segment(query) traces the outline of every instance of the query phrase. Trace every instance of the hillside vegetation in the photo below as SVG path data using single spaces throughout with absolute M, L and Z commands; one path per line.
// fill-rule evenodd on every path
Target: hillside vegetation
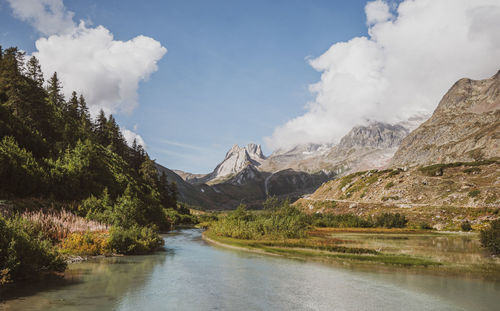
M 106 116 L 102 109 L 95 119 L 91 118 L 84 96 L 73 92 L 69 100 L 63 97 L 61 84 L 55 72 L 46 83 L 37 59 L 33 57 L 26 61 L 23 53 L 16 48 L 0 49 L 0 200 L 0 267 L 2 282 L 28 277 L 37 272 L 62 269 L 61 254 L 54 246 L 65 246 L 70 252 L 87 254 L 112 253 L 144 253 L 156 249 L 162 242 L 158 235 L 158 230 L 167 230 L 172 226 L 174 217 L 179 214 L 189 214 L 188 210 L 177 207 L 176 186 L 168 181 L 165 174 L 159 174 L 154 162 L 135 140 L 131 147 L 127 145 L 118 125 L 112 115 Z M 69 213 L 88 226 L 78 230 L 72 230 L 74 223 L 67 216 L 64 221 L 59 221 L 64 213 Z M 30 212 L 39 211 L 39 215 L 35 217 Z M 50 212 L 51 217 L 43 217 Z
M 460 162 L 418 167 L 413 168 L 406 171 L 402 169 L 374 170 L 354 173 L 324 184 L 313 194 L 300 200 L 295 204 L 310 212 L 323 212 L 336 214 L 350 212 L 360 215 L 372 215 L 380 212 L 391 211 L 405 213 L 413 223 L 425 222 L 438 228 L 459 229 L 462 222 L 469 221 L 479 229 L 483 223 L 497 217 L 500 207 L 500 164 L 498 160 L 492 159 L 475 162 Z

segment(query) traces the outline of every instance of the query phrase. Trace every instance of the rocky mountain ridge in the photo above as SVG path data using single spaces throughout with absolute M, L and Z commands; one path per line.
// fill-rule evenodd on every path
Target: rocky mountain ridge
M 461 161 L 471 161 L 491 158 L 500 156 L 500 72 L 488 79 L 480 80 L 462 79 L 456 82 L 444 96 L 431 117 L 403 140 L 391 163 L 394 166 L 410 166 Z
M 259 166 L 266 159 L 261 150 L 261 146 L 251 143 L 244 147 L 239 147 L 238 145 L 234 145 L 226 154 L 224 159 L 214 170 L 209 176 L 209 180 L 215 183 L 229 176 L 236 174 L 240 172 L 248 166 Z
M 377 168 L 386 166 L 393 155 L 402 139 L 409 133 L 408 128 L 399 124 L 395 125 L 378 122 L 373 122 L 367 125 L 355 127 L 340 140 L 339 144 L 312 144 L 300 145 L 288 150 L 279 150 L 267 157 L 263 155 L 261 145 L 252 144 L 242 147 L 235 145 L 227 152 L 223 161 L 209 174 L 193 174 L 177 171 L 187 183 L 199 188 L 205 195 L 210 195 L 216 202 L 222 200 L 229 205 L 231 201 L 236 205 L 244 201 L 249 205 L 263 200 L 268 196 L 274 195 L 294 198 L 312 192 L 325 182 L 350 172 L 368 168 Z
M 297 206 L 312 212 L 353 213 L 364 215 L 387 211 L 397 211 L 418 219 L 432 219 L 432 223 L 435 228 L 455 228 L 466 219 L 478 225 L 497 216 L 500 205 L 500 72 L 490 78 L 483 80 L 462 79 L 455 83 L 444 96 L 430 119 L 423 123 L 403 139 L 388 169 L 380 170 L 368 170 L 351 174 L 324 184 L 311 195 L 297 201 Z

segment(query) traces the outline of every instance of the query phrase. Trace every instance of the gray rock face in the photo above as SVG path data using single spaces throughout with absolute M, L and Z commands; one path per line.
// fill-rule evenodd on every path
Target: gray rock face
M 218 165 L 212 173 L 205 175 L 198 175 L 182 172 L 178 172 L 186 181 L 199 188 L 202 193 L 189 193 L 206 196 L 219 208 L 233 208 L 242 203 L 258 206 L 268 195 L 275 195 L 296 198 L 303 194 L 312 192 L 323 183 L 339 175 L 349 172 L 382 167 L 387 165 L 389 160 L 393 155 L 402 139 L 408 134 L 409 130 L 404 126 L 376 122 L 368 125 L 355 127 L 342 139 L 338 145 L 328 144 L 310 144 L 300 145 L 288 150 L 278 150 L 267 158 L 263 155 L 260 145 L 250 144 L 245 147 L 233 146 L 227 153 L 224 160 Z M 415 124 L 420 119 L 410 120 L 409 124 Z
M 377 122 L 364 126 L 358 126 L 353 128 L 348 134 L 343 137 L 338 145 L 338 148 L 346 149 L 355 148 L 379 148 L 381 149 L 398 147 L 404 137 L 408 135 L 409 131 L 401 125 L 391 125 L 386 123 Z
M 423 122 L 425 116 L 417 116 L 417 117 L 400 124 L 393 125 L 380 122 L 374 122 L 365 126 L 356 126 L 340 140 L 339 144 L 335 145 L 316 145 L 312 144 L 297 146 L 289 151 L 279 151 L 274 153 L 263 162 L 259 169 L 274 172 L 290 168 L 296 170 L 310 173 L 325 172 L 332 176 L 354 171 L 377 168 L 387 166 L 389 162 L 403 138 L 407 136 L 409 132 L 409 127 L 416 126 L 413 124 Z
M 500 70 L 496 75 L 488 79 L 482 80 L 461 79 L 453 85 L 441 100 L 432 117 L 407 136 L 402 142 L 393 159 L 391 164 L 395 166 L 407 166 L 487 159 L 500 156 Z
M 239 147 L 238 145 L 234 145 L 227 153 L 224 160 L 220 163 L 210 175 L 209 180 L 212 181 L 217 181 L 217 179 L 221 179 L 238 173 L 250 165 L 259 166 L 265 159 L 261 149 L 261 145 L 250 144 L 245 147 Z

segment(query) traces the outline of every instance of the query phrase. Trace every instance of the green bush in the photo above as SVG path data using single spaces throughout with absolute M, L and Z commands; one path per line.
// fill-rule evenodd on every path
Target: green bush
M 393 187 L 394 185 L 394 184 L 392 181 L 388 183 L 384 186 L 385 189 L 389 189 Z
M 408 221 L 405 216 L 398 213 L 394 214 L 390 213 L 382 213 L 375 218 L 375 226 L 377 227 L 392 228 L 404 228 L 406 225 Z
M 36 276 L 43 272 L 62 271 L 67 267 L 65 262 L 49 240 L 43 239 L 40 235 L 35 232 L 29 232 L 24 228 L 29 227 L 25 220 L 19 218 L 15 218 L 8 220 L 0 216 L 0 284 L 9 282 L 14 280 L 31 278 Z
M 181 209 L 179 210 L 171 208 L 169 208 L 164 210 L 166 217 L 171 225 L 171 226 L 186 225 L 190 225 L 197 224 L 199 219 L 195 216 L 190 214 L 188 209 L 187 213 Z
M 417 227 L 419 229 L 424 230 L 428 230 L 432 229 L 432 226 L 428 223 L 424 222 L 420 222 Z
M 480 237 L 481 245 L 487 249 L 493 254 L 500 255 L 500 218 L 491 222 L 489 227 L 485 229 L 480 231 Z
M 476 161 L 472 162 L 460 162 L 448 163 L 436 164 L 419 168 L 419 171 L 428 176 L 442 176 L 446 168 L 460 167 L 463 166 L 474 167 L 496 163 L 498 163 L 498 158 L 492 158 L 492 159 Z M 465 173 L 477 172 L 477 170 L 470 170 Z
M 461 224 L 461 230 L 465 232 L 471 231 L 472 229 L 472 227 L 469 221 L 466 221 Z
M 475 190 L 470 191 L 468 194 L 468 196 L 472 198 L 476 197 L 480 194 L 480 190 L 475 189 Z
M 270 239 L 289 238 L 297 238 L 305 236 L 305 231 L 309 226 L 306 215 L 294 207 L 285 202 L 281 207 L 271 212 L 266 212 L 257 214 L 248 212 L 244 205 L 240 205 L 236 210 L 221 218 L 209 227 L 216 235 L 223 236 L 242 239 L 257 239 L 265 237 Z
M 0 142 L 0 194 L 3 196 L 7 196 L 11 194 L 22 196 L 31 195 L 44 190 L 42 183 L 45 179 L 46 175 L 31 153 L 25 149 L 20 147 L 14 138 L 10 136 L 5 136 Z
M 481 172 L 481 169 L 478 167 L 469 167 L 471 168 L 467 168 L 462 171 L 465 173 L 470 174 L 477 173 Z
M 156 228 L 148 227 L 140 227 L 134 226 L 128 229 L 121 227 L 111 227 L 108 247 L 114 252 L 122 254 L 133 254 L 133 255 L 150 253 L 160 248 L 164 243 L 163 239 L 160 237 Z

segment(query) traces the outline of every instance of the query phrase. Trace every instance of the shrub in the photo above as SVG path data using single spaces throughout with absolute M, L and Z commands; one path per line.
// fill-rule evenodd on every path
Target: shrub
M 274 211 L 258 214 L 247 212 L 245 205 L 240 205 L 237 209 L 226 216 L 213 223 L 210 228 L 214 233 L 220 236 L 224 236 L 242 239 L 256 239 L 264 237 L 272 239 L 287 238 L 297 238 L 305 236 L 305 231 L 309 226 L 306 215 L 296 208 L 291 206 L 286 201 L 283 205 Z
M 493 254 L 500 255 L 500 218 L 491 222 L 489 227 L 485 229 L 480 231 L 480 237 L 481 245 L 487 249 Z
M 73 254 L 94 256 L 103 254 L 110 253 L 110 250 L 108 246 L 108 234 L 103 233 L 91 232 L 84 232 L 82 233 L 72 233 L 66 238 L 62 241 L 61 247 L 66 251 Z
M 401 169 L 395 169 L 391 171 L 388 175 L 390 177 L 397 175 L 401 172 Z
M 387 189 L 389 189 L 393 187 L 394 185 L 395 184 L 391 181 L 392 182 L 387 183 L 384 188 Z
M 480 194 L 480 190 L 475 189 L 475 190 L 470 191 L 468 194 L 468 196 L 472 198 L 476 197 Z
M 404 228 L 406 225 L 408 221 L 405 216 L 398 213 L 394 214 L 390 213 L 384 213 L 379 215 L 378 215 L 375 220 L 375 226 L 377 227 L 394 228 Z
M 144 254 L 152 252 L 158 249 L 164 242 L 162 238 L 160 237 L 156 228 L 146 227 L 140 227 L 134 226 L 127 229 L 120 227 L 112 227 L 109 239 L 109 248 L 116 253 L 125 254 Z
M 9 220 L 7 220 L 0 215 L 0 284 L 9 282 L 18 279 L 27 279 L 38 275 L 43 272 L 58 271 L 63 271 L 66 266 L 65 262 L 49 240 L 44 239 L 39 235 L 33 234 L 33 232 L 27 232 L 25 228 L 29 225 L 27 221 L 17 217 Z
M 424 230 L 428 230 L 432 229 L 432 226 L 428 223 L 424 222 L 420 222 L 417 227 L 418 227 L 418 229 Z
M 492 195 L 488 197 L 485 201 L 486 204 L 491 204 L 496 202 L 497 200 L 497 199 L 496 195 Z
M 478 167 L 471 167 L 464 169 L 463 172 L 468 174 L 472 174 L 481 172 L 481 169 Z
M 466 221 L 461 224 L 461 230 L 465 232 L 471 231 L 472 229 L 472 227 L 469 221 Z
M 166 217 L 171 226 L 186 225 L 198 224 L 198 220 L 195 215 L 191 215 L 188 209 L 187 213 L 180 213 L 183 212 L 172 208 L 164 209 Z
M 39 165 L 31 152 L 19 146 L 14 138 L 10 136 L 5 136 L 0 142 L 0 194 L 6 196 L 14 194 L 14 195 L 21 196 L 31 195 L 43 190 L 42 181 L 45 179 L 46 175 L 42 168 Z
M 109 230 L 107 225 L 94 221 L 88 220 L 63 210 L 59 212 L 48 212 L 44 213 L 40 211 L 36 212 L 25 212 L 21 215 L 32 226 L 34 230 L 42 234 L 47 238 L 55 242 L 59 242 L 66 238 L 70 233 L 90 231 L 105 231 Z
M 283 201 L 276 196 L 268 196 L 264 202 L 263 203 L 263 209 L 268 210 L 274 210 L 278 208 L 282 205 Z
M 381 199 L 381 201 L 386 202 L 384 201 L 393 200 L 398 200 L 400 199 L 399 196 L 383 196 Z

